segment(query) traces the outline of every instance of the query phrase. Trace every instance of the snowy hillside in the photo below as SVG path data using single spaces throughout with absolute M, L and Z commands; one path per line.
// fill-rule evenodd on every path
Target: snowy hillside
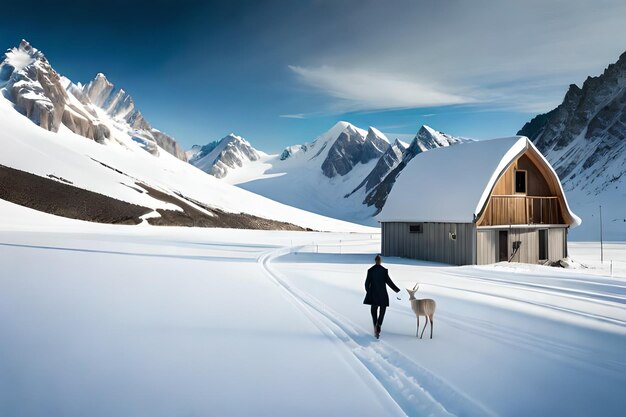
M 281 228 L 290 226 L 271 222 L 279 221 L 317 230 L 357 230 L 359 226 L 326 218 L 281 204 L 230 185 L 204 173 L 163 149 L 154 132 L 134 109 L 131 99 L 121 90 L 116 93 L 103 76 L 98 76 L 94 82 L 84 87 L 63 81 L 40 52 L 23 41 L 19 48 L 9 50 L 0 70 L 2 77 L 2 96 L 0 100 L 0 122 L 2 149 L 0 153 L 0 198 L 60 214 L 76 212 L 81 219 L 128 223 L 147 222 L 155 224 L 202 225 L 237 227 Z M 107 207 L 121 207 L 122 212 L 116 219 L 105 219 Z
M 616 259 L 613 278 L 607 268 L 567 269 L 504 263 L 483 267 L 460 267 L 396 258 L 382 260 L 402 292 L 391 298 L 379 341 L 372 334 L 369 307 L 363 305 L 365 275 L 381 245 L 377 234 L 296 232 L 186 228 L 129 227 L 81 222 L 36 212 L 0 200 L 0 241 L 0 335 L 0 416 L 57 416 L 272 416 L 283 417 L 410 416 L 510 416 L 619 417 L 626 407 L 626 308 L 626 244 L 605 246 L 605 259 Z M 432 339 L 415 339 L 416 323 L 405 288 L 411 288 L 419 281 L 418 297 L 437 300 Z M 570 254 L 581 263 L 597 259 L 598 245 L 571 245 Z
M 329 130 L 310 143 L 290 146 L 277 155 L 267 155 L 252 148 L 247 141 L 234 141 L 233 148 L 234 162 L 223 169 L 222 154 L 216 150 L 218 141 L 189 152 L 193 157 L 192 164 L 230 183 L 280 202 L 331 217 L 365 224 L 376 225 L 373 216 L 382 206 L 397 174 L 413 156 L 426 150 L 456 144 L 466 140 L 439 132 L 427 126 L 423 126 L 409 146 L 396 139 L 392 145 L 384 134 L 372 126 L 366 131 L 346 122 L 338 122 Z M 259 155 L 256 160 L 247 155 L 253 152 Z M 202 148 L 208 156 L 202 157 Z M 393 172 L 392 178 L 387 176 Z
M 572 239 L 599 240 L 599 205 L 602 205 L 605 230 L 604 237 L 610 240 L 626 240 L 626 215 L 623 209 L 626 203 L 626 52 L 613 64 L 609 65 L 601 76 L 587 78 L 581 87 L 571 84 L 561 105 L 546 114 L 538 115 L 524 126 L 518 133 L 530 138 L 553 165 L 562 181 L 573 209 L 585 219 L 582 226 L 572 231 Z

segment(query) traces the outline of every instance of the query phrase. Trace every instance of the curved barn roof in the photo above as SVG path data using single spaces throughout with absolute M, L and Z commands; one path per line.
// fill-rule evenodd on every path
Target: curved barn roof
M 377 220 L 381 222 L 408 222 L 412 221 L 429 222 L 472 223 L 479 215 L 488 201 L 491 192 L 501 174 L 520 156 L 530 148 L 542 159 L 557 183 L 573 227 L 578 225 L 582 222 L 570 209 L 555 171 L 530 140 L 523 136 L 462 143 L 453 146 L 434 149 L 421 153 L 414 157 L 398 177 Z

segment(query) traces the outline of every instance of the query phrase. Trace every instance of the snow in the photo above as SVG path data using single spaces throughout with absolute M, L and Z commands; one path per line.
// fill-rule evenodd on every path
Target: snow
M 231 152 L 235 153 L 239 162 L 244 163 L 249 161 L 249 158 L 241 152 L 237 146 L 233 146 L 234 144 L 239 143 L 244 146 L 252 148 L 249 142 L 242 137 L 236 135 L 231 133 L 221 140 L 218 145 L 213 150 L 203 157 L 193 163 L 194 166 L 206 172 L 210 172 L 213 165 L 222 152 L 223 152 L 229 147 L 231 147 Z M 225 168 L 230 172 L 229 166 Z
M 386 135 L 376 128 L 372 126 L 370 126 L 369 129 L 370 130 L 378 137 L 382 139 L 388 143 L 390 143 L 389 140 Z
M 30 52 L 14 47 L 5 52 L 5 61 L 9 64 L 14 67 L 15 71 L 20 71 L 27 66 L 31 64 L 36 61 L 35 55 L 38 50 L 33 48 Z
M 172 195 L 180 193 L 189 198 L 228 212 L 243 212 L 266 218 L 285 221 L 316 230 L 351 231 L 369 231 L 371 228 L 328 218 L 282 204 L 225 183 L 180 160 L 161 149 L 157 157 L 147 153 L 125 133 L 100 111 L 101 120 L 116 136 L 104 145 L 73 133 L 62 124 L 57 132 L 51 132 L 41 128 L 16 111 L 6 98 L 0 96 L 0 125 L 2 129 L 2 151 L 0 155 L 0 164 L 46 177 L 50 173 L 71 181 L 74 186 L 109 196 L 117 199 L 151 208 L 178 209 L 175 205 L 158 200 L 145 193 L 136 192 L 135 182 L 139 181 Z
M 514 137 L 461 143 L 454 146 L 433 149 L 419 154 L 413 158 L 399 176 L 377 220 L 387 222 L 400 221 L 447 222 L 472 223 L 484 207 L 495 184 L 501 174 L 510 164 L 517 157 L 529 147 L 537 148 L 525 137 Z M 567 208 L 574 219 L 573 227 L 581 223 L 580 219 Z
M 566 269 L 506 263 L 460 267 L 396 258 L 383 259 L 394 282 L 404 289 L 420 282 L 419 296 L 437 300 L 433 340 L 415 338 L 415 319 L 404 292 L 392 298 L 379 342 L 372 336 L 369 309 L 362 304 L 364 275 L 381 243 L 378 234 L 279 232 L 215 229 L 138 227 L 95 224 L 59 218 L 0 201 L 0 336 L 0 415 L 38 416 L 43 415 L 84 416 L 138 415 L 407 416 L 490 415 L 621 416 L 626 405 L 626 308 L 626 243 L 609 243 L 604 256 L 622 263 L 611 278 L 599 267 L 598 242 L 570 245 L 570 256 L 588 269 Z
M 328 178 L 323 174 L 321 166 L 334 142 L 342 132 L 348 129 L 357 132 L 362 138 L 366 138 L 368 132 L 342 120 L 310 143 L 306 144 L 306 151 L 301 150 L 299 145 L 289 147 L 293 152 L 287 159 L 281 160 L 279 155 L 263 155 L 256 161 L 244 161 L 242 166 L 232 170 L 221 180 L 278 202 L 326 216 L 376 227 L 376 223 L 372 217 L 376 209 L 362 204 L 365 197 L 365 190 L 360 190 L 348 198 L 344 197 L 351 193 L 371 171 L 378 161 L 374 159 L 364 164 L 357 163 L 347 175 Z

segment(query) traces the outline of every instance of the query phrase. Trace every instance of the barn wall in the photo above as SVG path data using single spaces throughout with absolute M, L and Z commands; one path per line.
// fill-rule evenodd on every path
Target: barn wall
M 551 188 L 544 176 L 535 163 L 524 153 L 501 175 L 494 188 L 492 195 L 514 195 L 514 181 L 515 171 L 519 169 L 527 171 L 527 195 L 532 196 L 549 196 L 556 195 L 556 190 Z
M 514 241 L 518 241 L 522 242 L 520 248 L 512 259 L 512 262 L 533 263 L 539 263 L 539 229 L 546 229 L 545 227 L 531 228 L 477 228 L 477 253 L 476 257 L 478 265 L 488 264 L 498 262 L 499 246 L 498 231 L 503 230 L 508 231 L 508 252 L 509 256 L 514 253 L 512 247 Z M 552 227 L 548 228 L 548 257 L 550 261 L 557 261 L 567 255 L 567 231 L 566 227 Z
M 516 252 L 514 257 L 512 258 L 512 262 L 533 263 L 535 264 L 539 262 L 539 248 L 538 229 L 511 229 L 509 236 L 509 253 L 513 254 L 512 246 L 514 241 L 521 241 L 521 248 Z
M 497 262 L 496 256 L 498 248 L 498 235 L 496 230 L 492 229 L 477 229 L 477 253 L 476 257 L 478 266 L 479 265 L 489 264 Z
M 558 183 L 558 179 L 552 178 L 549 169 L 540 159 L 530 147 L 524 154 L 519 157 L 501 174 L 494 187 L 477 223 L 477 226 L 535 224 L 565 224 L 572 223 L 568 213 L 564 213 L 565 204 Z M 516 170 L 524 170 L 527 174 L 527 194 L 516 194 L 514 190 L 514 179 Z
M 445 263 L 458 265 L 473 264 L 476 252 L 475 243 L 475 226 L 471 223 L 422 223 L 422 233 L 409 233 L 409 226 L 418 223 L 400 222 L 383 222 L 382 227 L 382 255 L 387 256 L 397 256 Z M 456 240 L 450 240 L 450 233 L 456 233 Z
M 566 256 L 567 252 L 566 250 L 567 244 L 567 237 L 565 228 L 553 228 L 549 230 L 548 239 L 548 251 L 549 259 L 553 261 L 558 260 Z

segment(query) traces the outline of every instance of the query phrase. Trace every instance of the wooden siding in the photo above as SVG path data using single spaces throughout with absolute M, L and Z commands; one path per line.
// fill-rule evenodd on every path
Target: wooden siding
M 548 234 L 548 252 L 549 260 L 554 261 L 561 259 L 566 256 L 567 252 L 567 233 L 565 228 L 550 228 Z
M 498 253 L 498 235 L 496 229 L 477 229 L 477 249 L 476 264 L 480 265 L 489 264 L 497 262 L 496 254 Z
M 528 224 L 564 224 L 559 205 L 560 203 L 558 197 L 540 197 L 520 195 L 508 196 L 500 196 L 492 195 L 486 208 L 480 226 L 505 225 Z
M 480 214 L 477 224 L 479 226 L 530 224 L 570 224 L 572 220 L 566 212 L 563 197 L 560 191 L 558 180 L 550 171 L 539 155 L 530 147 L 526 152 L 516 159 L 500 176 L 495 185 L 485 206 Z M 516 170 L 525 170 L 527 177 L 527 194 L 516 194 L 514 182 Z
M 477 228 L 477 264 L 480 265 L 493 263 L 498 261 L 497 255 L 499 252 L 499 242 L 498 235 L 499 231 L 508 231 L 508 241 L 507 248 L 509 256 L 513 253 L 513 242 L 518 241 L 522 242 L 520 248 L 516 253 L 511 260 L 512 262 L 535 263 L 539 263 L 539 230 L 544 229 L 548 229 L 548 257 L 550 261 L 556 261 L 566 256 L 567 250 L 567 229 L 564 227 L 558 227 L 540 228 Z
M 516 170 L 522 170 L 526 171 L 527 189 L 527 195 L 538 196 L 551 196 L 556 195 L 556 190 L 548 184 L 544 174 L 525 152 L 501 175 L 494 188 L 492 194 L 495 195 L 515 195 L 514 183 Z
M 458 265 L 473 264 L 476 251 L 475 246 L 475 226 L 470 223 L 423 223 L 423 233 L 409 233 L 409 226 L 417 223 L 403 222 L 383 222 L 382 227 L 382 256 L 397 256 Z M 456 233 L 456 240 L 450 239 L 450 233 Z

